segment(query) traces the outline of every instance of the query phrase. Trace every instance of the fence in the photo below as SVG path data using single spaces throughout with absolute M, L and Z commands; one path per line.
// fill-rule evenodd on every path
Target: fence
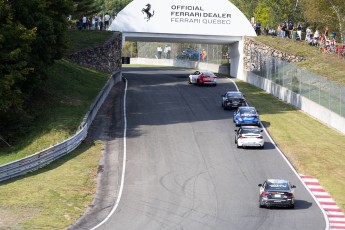
M 271 56 L 265 56 L 259 52 L 252 51 L 251 54 L 252 72 L 257 75 L 270 80 L 275 83 L 288 89 L 319 104 L 345 118 L 345 87 L 334 82 L 328 80 L 323 77 L 300 68 L 295 65 Z
M 108 95 L 110 91 L 115 84 L 120 81 L 121 76 L 121 72 L 118 71 L 112 75 L 97 97 L 95 101 L 88 112 L 85 116 L 75 135 L 64 141 L 55 145 L 44 150 L 19 160 L 0 166 L 0 182 L 19 176 L 38 169 L 43 167 L 69 153 L 76 149 L 86 137 L 89 128 L 99 109 Z

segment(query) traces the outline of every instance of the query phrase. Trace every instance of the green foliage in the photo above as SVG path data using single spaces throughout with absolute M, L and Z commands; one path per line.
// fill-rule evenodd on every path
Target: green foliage
M 83 16 L 89 17 L 101 11 L 101 6 L 97 0 L 73 0 L 74 4 L 73 18 L 75 19 L 79 19 Z
M 0 19 L 2 22 L 0 25 L 0 44 L 1 48 L 0 55 L 1 64 L 0 69 L 0 122 L 1 135 L 5 135 L 5 139 L 11 135 L 18 136 L 19 132 L 23 132 L 31 126 L 29 122 L 33 117 L 34 113 L 30 110 L 29 103 L 39 88 L 43 80 L 46 79 L 46 69 L 53 64 L 55 60 L 59 59 L 63 56 L 66 46 L 65 32 L 67 27 L 67 16 L 72 10 L 72 5 L 70 0 L 40 0 L 24 1 L 18 0 L 8 1 L 0 0 Z
M 32 50 L 31 46 L 36 38 L 37 32 L 36 28 L 27 29 L 18 21 L 13 20 L 14 12 L 8 1 L 0 0 L 0 19 L 2 23 L 0 25 L 0 102 L 0 130 L 5 130 L 6 122 L 14 118 L 16 114 L 23 114 L 23 108 L 25 100 L 27 96 L 23 90 L 23 86 L 30 76 L 29 74 L 35 70 L 30 65 L 30 55 Z
M 115 15 L 118 13 L 129 4 L 133 0 L 116 0 L 118 1 L 110 0 L 104 0 L 105 7 L 106 11 L 112 14 L 116 14 Z

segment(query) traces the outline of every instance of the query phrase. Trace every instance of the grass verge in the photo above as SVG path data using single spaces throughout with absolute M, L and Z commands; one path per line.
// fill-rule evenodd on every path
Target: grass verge
M 87 207 L 91 202 L 96 189 L 95 184 L 97 173 L 98 162 L 103 145 L 100 141 L 93 143 L 84 143 L 73 152 L 49 165 L 44 168 L 24 176 L 3 183 L 0 187 L 0 229 L 38 229 L 42 230 L 47 229 L 64 229 L 74 223 L 85 211 Z
M 345 150 L 345 136 L 333 129 L 316 120 L 305 113 L 271 95 L 260 89 L 245 82 L 237 81 L 238 88 L 245 94 L 249 104 L 258 108 L 261 120 L 276 143 L 299 173 L 313 176 L 319 180 L 321 185 L 328 191 L 342 209 L 345 210 Z
M 16 160 L 35 153 L 62 141 L 74 135 L 84 116 L 109 77 L 109 74 L 97 72 L 72 63 L 66 60 L 59 60 L 49 70 L 48 79 L 38 101 L 35 101 L 35 111 L 39 111 L 36 126 L 32 128 L 32 132 L 20 141 L 17 145 L 10 148 L 4 148 L 0 149 L 0 165 Z
M 84 30 L 70 30 L 66 33 L 68 41 L 68 53 L 70 53 L 80 51 L 84 49 L 88 49 L 96 46 L 104 44 L 107 40 L 111 38 L 114 33 L 115 32 L 109 31 L 104 31 Z

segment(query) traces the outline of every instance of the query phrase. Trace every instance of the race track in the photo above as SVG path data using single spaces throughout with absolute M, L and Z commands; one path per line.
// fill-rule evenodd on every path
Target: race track
M 123 68 L 123 74 L 128 80 L 127 102 L 126 106 L 127 126 L 126 170 L 123 191 L 118 207 L 110 218 L 97 229 L 104 230 L 225 230 L 233 229 L 238 230 L 291 230 L 295 229 L 306 230 L 324 230 L 326 225 L 322 212 L 294 172 L 266 136 L 265 149 L 237 149 L 234 143 L 234 132 L 236 128 L 232 120 L 232 111 L 225 111 L 221 106 L 221 94 L 228 90 L 236 90 L 235 86 L 228 78 L 218 78 L 218 85 L 202 87 L 187 84 L 187 76 L 191 71 L 162 68 Z M 260 209 L 258 203 L 258 184 L 263 182 L 267 178 L 282 178 L 287 179 L 297 186 L 295 209 Z M 122 162 L 123 152 L 120 148 L 118 162 Z M 112 175 L 115 181 L 120 179 L 121 175 Z M 98 217 L 100 223 L 105 218 Z

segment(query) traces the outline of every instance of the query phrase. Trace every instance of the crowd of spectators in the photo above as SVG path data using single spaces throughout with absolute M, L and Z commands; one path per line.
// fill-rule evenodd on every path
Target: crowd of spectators
M 97 14 L 91 17 L 82 16 L 76 23 L 76 28 L 80 30 L 98 30 L 102 31 L 103 30 L 107 30 L 109 27 L 109 23 L 111 18 L 109 14 L 107 12 L 103 17 Z
M 255 30 L 257 35 L 267 35 L 281 37 L 279 38 L 293 39 L 297 41 L 303 41 L 307 42 L 310 46 L 314 46 L 318 48 L 322 53 L 333 54 L 337 54 L 340 56 L 345 58 L 345 51 L 344 44 L 338 44 L 336 41 L 336 32 L 332 32 L 330 33 L 327 25 L 321 33 L 317 28 L 314 32 L 309 26 L 305 30 L 302 25 L 303 24 L 298 23 L 294 25 L 292 22 L 287 23 L 287 22 L 282 23 L 278 24 L 277 28 L 267 27 L 261 27 L 260 20 L 259 22 L 252 24 Z

